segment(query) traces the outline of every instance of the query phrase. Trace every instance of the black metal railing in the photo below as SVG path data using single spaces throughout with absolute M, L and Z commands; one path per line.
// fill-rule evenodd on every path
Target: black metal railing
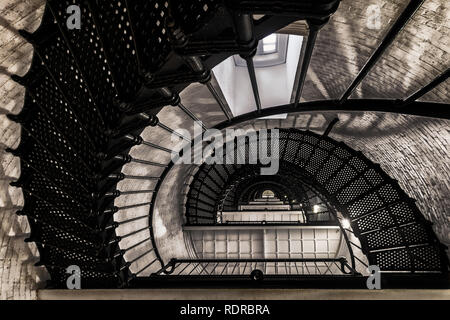
M 226 226 L 233 225 L 267 225 L 274 226 L 272 225 L 305 226 L 336 226 L 338 225 L 336 221 L 318 221 L 310 222 L 306 221 L 306 222 L 299 220 L 290 221 L 272 220 L 269 221 L 263 220 L 259 221 L 223 221 L 225 222 L 218 224 L 214 224 L 217 225 L 228 225 Z M 198 225 L 200 224 L 196 224 L 194 225 Z
M 198 276 L 225 276 L 248 275 L 260 274 L 265 275 L 340 275 L 356 276 L 360 274 L 356 270 L 349 265 L 345 257 L 338 258 L 319 258 L 261 259 L 172 259 L 162 268 L 153 275 Z

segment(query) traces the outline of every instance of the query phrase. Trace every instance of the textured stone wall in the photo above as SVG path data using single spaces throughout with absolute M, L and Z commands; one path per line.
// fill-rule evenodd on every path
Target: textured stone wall
M 416 199 L 418 207 L 427 218 L 434 223 L 434 229 L 442 242 L 450 246 L 450 121 L 429 118 L 388 114 L 365 113 L 365 114 L 340 115 L 341 123 L 337 125 L 331 136 L 338 140 L 342 140 L 354 148 L 363 151 L 366 156 L 373 161 L 379 163 L 384 170 L 392 177 L 398 180 L 400 185 L 412 198 Z
M 34 267 L 34 263 L 38 261 L 37 250 L 34 244 L 28 244 L 23 241 L 29 231 L 29 226 L 25 217 L 19 217 L 15 213 L 23 204 L 22 194 L 20 190 L 9 186 L 10 182 L 16 179 L 20 174 L 19 160 L 8 153 L 4 152 L 5 147 L 16 147 L 20 140 L 20 126 L 8 120 L 4 114 L 11 113 L 18 113 L 23 106 L 24 88 L 10 80 L 9 75 L 14 74 L 24 75 L 29 67 L 32 56 L 32 46 L 24 41 L 17 32 L 20 28 L 33 32 L 39 25 L 43 10 L 44 0 L 0 0 L 0 6 L 0 144 L 0 261 L 0 300 L 9 299 L 36 299 L 36 289 L 47 277 L 45 269 Z

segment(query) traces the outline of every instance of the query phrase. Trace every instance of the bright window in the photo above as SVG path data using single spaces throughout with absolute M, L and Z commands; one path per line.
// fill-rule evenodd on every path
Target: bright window
M 265 54 L 273 53 L 277 51 L 277 35 L 275 34 L 271 34 L 263 39 L 262 42 L 262 53 Z
M 265 190 L 262 194 L 262 198 L 274 198 L 275 196 L 274 192 L 270 190 Z

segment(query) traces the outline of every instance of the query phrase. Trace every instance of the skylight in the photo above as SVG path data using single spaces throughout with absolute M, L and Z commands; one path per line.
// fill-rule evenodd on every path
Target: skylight
M 262 50 L 261 54 L 266 54 L 275 53 L 277 50 L 277 35 L 275 34 L 271 34 L 263 39 L 262 42 Z
M 274 192 L 270 190 L 265 190 L 262 194 L 262 198 L 274 198 L 275 196 Z
M 289 36 L 285 34 L 271 34 L 259 41 L 257 47 L 256 54 L 253 58 L 253 61 L 255 68 L 268 67 L 282 64 L 286 63 L 288 43 Z M 238 55 L 234 55 L 234 59 L 236 66 L 241 67 L 247 67 L 245 60 Z

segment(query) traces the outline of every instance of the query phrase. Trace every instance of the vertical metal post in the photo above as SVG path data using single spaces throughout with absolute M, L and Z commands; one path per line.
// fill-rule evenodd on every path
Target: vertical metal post
M 306 76 L 308 70 L 312 55 L 314 47 L 318 32 L 322 25 L 318 24 L 308 21 L 309 30 L 309 34 L 307 40 L 304 56 L 302 63 L 300 74 L 294 100 L 295 102 L 294 106 L 297 107 L 301 98 L 302 93 Z
M 250 79 L 254 97 L 257 109 L 257 110 L 260 114 L 261 111 L 261 104 L 259 92 L 257 82 L 254 65 L 253 61 L 253 57 L 247 57 L 245 58 L 247 65 L 247 67 Z

